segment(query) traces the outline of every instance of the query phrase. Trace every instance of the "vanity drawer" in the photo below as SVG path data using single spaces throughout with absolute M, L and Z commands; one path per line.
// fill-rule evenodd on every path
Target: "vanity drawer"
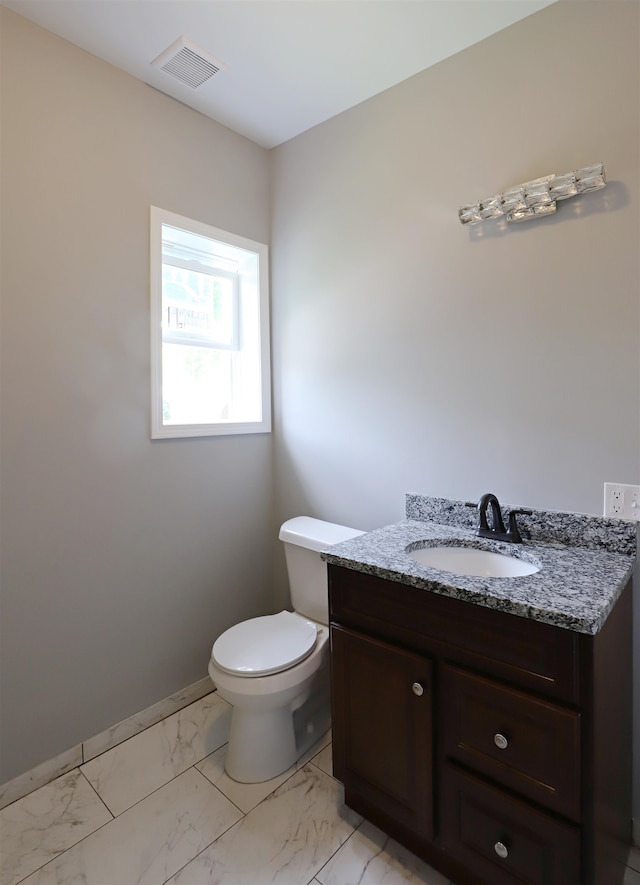
M 443 850 L 479 875 L 479 881 L 491 885 L 512 885 L 516 882 L 526 885 L 580 885 L 580 836 L 578 828 L 558 820 L 447 763 L 443 770 L 441 786 L 441 833 Z
M 418 651 L 455 658 L 462 664 L 548 696 L 572 703 L 579 702 L 578 649 L 576 634 L 557 627 L 445 596 L 440 594 L 335 565 L 328 565 L 331 620 L 382 638 L 397 641 Z
M 441 704 L 443 750 L 445 755 L 483 774 L 526 797 L 577 822 L 580 818 L 580 714 L 555 704 L 450 665 L 444 664 L 441 670 L 440 696 L 445 702 Z

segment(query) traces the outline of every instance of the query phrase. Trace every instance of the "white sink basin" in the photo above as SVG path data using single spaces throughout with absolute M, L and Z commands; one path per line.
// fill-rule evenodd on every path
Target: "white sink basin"
M 531 563 L 516 557 L 470 547 L 458 546 L 435 546 L 406 551 L 407 555 L 417 562 L 432 568 L 463 576 L 494 577 L 509 577 L 526 576 L 538 572 L 539 568 Z

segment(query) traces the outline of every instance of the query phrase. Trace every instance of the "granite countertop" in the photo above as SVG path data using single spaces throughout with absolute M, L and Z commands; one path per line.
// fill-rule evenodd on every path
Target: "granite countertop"
M 408 494 L 406 504 L 406 519 L 325 549 L 321 555 L 327 562 L 425 590 L 582 633 L 594 634 L 599 631 L 631 576 L 636 552 L 636 524 L 621 520 L 553 511 L 534 510 L 530 515 L 517 517 L 524 543 L 514 544 L 478 538 L 475 532 L 477 513 L 463 502 Z M 459 576 L 420 564 L 407 555 L 406 548 L 447 545 L 464 540 L 465 545 L 519 557 L 539 567 L 539 572 L 524 577 L 500 578 Z M 505 523 L 510 509 L 504 507 Z

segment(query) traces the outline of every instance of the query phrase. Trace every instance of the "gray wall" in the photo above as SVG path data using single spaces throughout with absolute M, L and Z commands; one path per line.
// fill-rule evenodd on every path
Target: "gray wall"
M 276 481 L 280 517 L 304 512 L 368 530 L 403 517 L 405 491 L 476 500 L 489 489 L 511 504 L 602 514 L 603 481 L 640 483 L 639 82 L 639 11 L 637 2 L 560 2 L 272 151 L 274 204 L 272 248 Z M 563 172 L 601 160 L 606 164 L 610 184 L 605 190 L 563 202 L 553 218 L 517 225 L 502 233 L 488 221 L 473 231 L 457 222 L 457 206 L 543 174 Z M 636 775 L 636 807 L 640 817 L 640 777 Z
M 270 435 L 151 442 L 149 438 L 149 204 L 153 204 L 265 243 L 269 241 L 269 172 L 267 151 L 8 11 L 2 10 L 2 617 L 1 782 L 204 677 L 212 641 L 234 621 L 272 610 L 271 564 L 272 468 Z

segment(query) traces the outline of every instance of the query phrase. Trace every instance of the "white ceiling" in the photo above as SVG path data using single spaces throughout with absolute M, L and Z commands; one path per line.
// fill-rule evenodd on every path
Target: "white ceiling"
M 554 0 L 0 0 L 2 5 L 269 149 L 328 119 L 556 1 Z M 228 66 L 195 90 L 150 65 L 153 60 L 182 35 Z

